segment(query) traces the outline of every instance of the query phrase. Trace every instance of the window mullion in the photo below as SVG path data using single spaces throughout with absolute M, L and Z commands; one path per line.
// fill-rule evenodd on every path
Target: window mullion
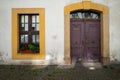
M 28 18 L 29 29 L 28 32 L 29 30 L 28 34 L 29 32 L 28 36 L 29 34 L 28 38 L 29 38 L 28 42 L 31 43 L 32 43 L 32 16 L 30 14 Z

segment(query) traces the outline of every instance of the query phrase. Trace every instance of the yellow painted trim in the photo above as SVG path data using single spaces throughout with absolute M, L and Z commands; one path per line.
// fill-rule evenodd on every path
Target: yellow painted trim
M 12 11 L 12 59 L 17 60 L 21 60 L 19 59 L 24 60 L 36 60 L 45 59 L 45 9 L 43 8 L 13 8 Z M 19 27 L 18 23 L 19 25 L 18 20 L 18 14 L 37 14 L 35 13 L 39 14 L 40 18 L 39 16 L 40 24 L 40 29 L 39 27 L 40 31 L 39 30 L 40 34 L 39 36 L 40 38 L 40 42 L 39 40 L 40 44 L 40 53 L 36 54 L 21 54 L 16 51 L 18 51 L 18 47 L 19 43 L 18 45 L 19 37 L 18 38 L 19 33 Z
M 65 43 L 64 46 L 64 54 L 65 58 L 64 56 L 65 62 L 67 64 L 71 64 L 70 49 L 70 12 L 72 12 L 78 10 L 91 10 L 101 12 L 101 60 L 103 63 L 104 64 L 110 63 L 109 62 L 109 8 L 103 5 L 97 4 L 90 1 L 83 0 L 85 1 L 82 2 L 69 5 L 64 8 L 64 16 L 65 20 L 63 21 L 65 21 L 64 28 L 64 40 L 65 38 L 64 43 Z

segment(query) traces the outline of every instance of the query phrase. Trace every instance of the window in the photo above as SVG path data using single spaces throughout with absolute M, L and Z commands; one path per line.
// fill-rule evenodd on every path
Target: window
M 45 9 L 43 8 L 13 8 L 12 11 L 12 58 L 15 59 L 29 60 L 33 59 L 34 60 L 38 60 L 45 59 Z
M 26 53 L 39 53 L 39 15 L 37 14 L 20 14 L 19 17 L 19 52 L 22 53 L 27 50 L 28 50 L 30 51 Z
M 75 11 L 77 12 L 72 12 L 70 15 L 71 20 L 72 18 L 83 19 L 100 19 L 100 14 L 90 11 Z

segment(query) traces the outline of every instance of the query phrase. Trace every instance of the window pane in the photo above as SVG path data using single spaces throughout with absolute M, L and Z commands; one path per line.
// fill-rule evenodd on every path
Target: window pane
M 96 16 L 98 15 L 94 14 L 93 15 L 93 19 L 96 19 Z
M 39 22 L 39 15 L 37 15 L 37 22 Z
M 85 13 L 82 13 L 82 17 L 85 18 Z
M 82 12 L 78 13 L 79 18 L 82 19 L 82 13 L 80 13 Z
M 36 31 L 39 31 L 39 24 L 36 24 Z
M 25 24 L 25 31 L 28 31 L 28 24 Z
M 21 35 L 21 43 L 24 43 L 24 35 Z
M 32 42 L 35 43 L 35 35 L 32 35 Z
M 35 30 L 35 23 L 32 23 L 32 29 Z
M 22 27 L 24 27 L 24 24 L 22 24 Z
M 35 23 L 32 23 L 32 27 L 35 27 Z
M 75 14 L 71 14 L 71 18 L 75 18 Z
M 36 41 L 38 44 L 39 40 L 39 35 L 36 35 Z
M 28 16 L 26 14 L 25 19 L 25 23 L 28 23 Z
M 32 22 L 35 23 L 35 16 L 32 16 Z
M 25 35 L 25 43 L 28 43 L 28 35 Z
M 22 24 L 21 23 L 20 30 L 24 31 L 24 24 Z
M 21 18 L 21 23 L 24 23 L 24 15 L 22 15 Z

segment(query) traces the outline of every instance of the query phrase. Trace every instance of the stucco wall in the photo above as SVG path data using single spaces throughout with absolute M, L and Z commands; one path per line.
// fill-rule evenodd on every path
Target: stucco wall
M 64 54 L 64 7 L 70 4 L 78 2 L 80 2 L 83 0 L 1 0 L 0 3 L 0 53 L 1 51 L 4 55 L 3 58 L 9 62 L 12 62 L 11 39 L 12 23 L 11 14 L 12 8 L 45 8 L 45 33 L 46 51 L 46 57 L 45 61 L 40 61 L 40 63 L 45 64 L 49 63 L 49 60 L 53 58 L 54 57 L 50 57 L 51 54 L 54 54 L 56 57 L 58 59 L 54 61 L 58 61 L 56 62 L 63 64 Z M 119 54 L 120 48 L 120 42 L 119 44 L 120 39 L 119 34 L 120 36 L 120 26 L 119 28 L 120 22 L 120 8 L 119 10 L 120 4 L 119 6 L 120 2 L 119 0 L 90 0 L 93 2 L 105 5 L 109 7 L 110 11 L 110 20 L 109 24 L 110 32 L 110 55 L 112 55 L 111 60 L 112 58 L 113 60 L 112 56 L 113 57 L 120 61 L 120 52 Z M 38 59 L 37 62 L 33 60 L 27 60 L 28 62 L 30 61 L 33 63 L 38 63 L 39 61 Z M 19 61 L 17 59 L 17 62 L 22 62 L 21 60 Z

